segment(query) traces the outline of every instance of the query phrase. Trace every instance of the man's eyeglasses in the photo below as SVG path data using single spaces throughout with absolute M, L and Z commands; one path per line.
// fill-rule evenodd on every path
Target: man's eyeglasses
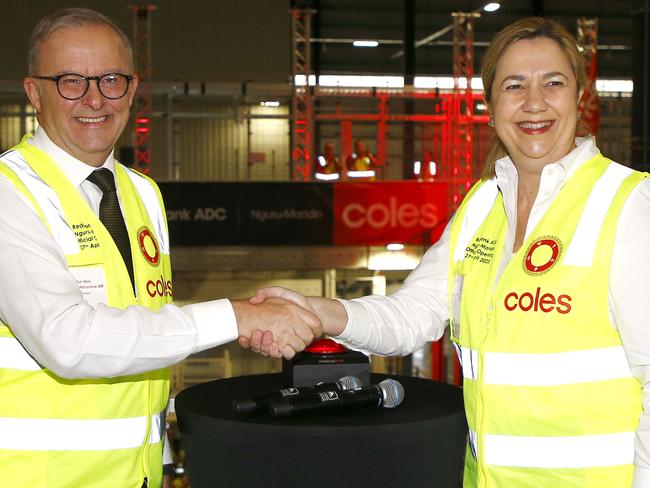
M 56 83 L 57 89 L 60 96 L 68 100 L 77 100 L 85 96 L 89 88 L 90 81 L 93 80 L 97 81 L 99 91 L 106 99 L 119 99 L 125 96 L 133 76 L 120 73 L 110 73 L 100 76 L 84 76 L 73 73 L 65 73 L 67 74 L 48 76 L 32 76 L 33 78 L 52 81 Z

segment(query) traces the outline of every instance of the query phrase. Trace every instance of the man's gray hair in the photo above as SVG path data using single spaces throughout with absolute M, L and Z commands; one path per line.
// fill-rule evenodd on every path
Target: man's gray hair
M 132 44 L 129 38 L 114 22 L 104 15 L 94 10 L 83 8 L 64 8 L 56 11 L 40 20 L 32 32 L 29 42 L 28 61 L 28 75 L 35 75 L 41 73 L 37 73 L 40 50 L 45 39 L 55 31 L 62 28 L 71 28 L 91 25 L 96 26 L 104 25 L 110 28 L 119 36 L 127 50 L 131 66 L 134 67 L 133 52 Z

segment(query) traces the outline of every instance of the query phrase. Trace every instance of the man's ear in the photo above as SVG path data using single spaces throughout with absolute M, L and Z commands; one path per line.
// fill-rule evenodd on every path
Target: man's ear
M 130 81 L 129 90 L 129 105 L 131 108 L 133 101 L 134 97 L 136 93 L 139 81 L 139 76 L 135 73 L 134 72 L 133 77 L 134 78 Z
M 37 114 L 41 114 L 40 88 L 37 80 L 31 77 L 26 77 L 23 81 L 23 86 L 26 94 L 35 110 L 36 110 Z

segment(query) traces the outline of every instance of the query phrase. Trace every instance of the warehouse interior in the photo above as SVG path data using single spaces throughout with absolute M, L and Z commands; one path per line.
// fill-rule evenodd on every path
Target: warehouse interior
M 28 73 L 24 57 L 31 28 L 42 15 L 62 6 L 90 7 L 107 15 L 132 37 L 141 82 L 130 122 L 115 150 L 119 160 L 151 176 L 171 196 L 167 207 L 171 233 L 175 304 L 184 304 L 221 297 L 247 298 L 264 286 L 279 285 L 310 295 L 347 298 L 395 292 L 438 235 L 471 184 L 478 179 L 491 137 L 479 73 L 481 56 L 494 33 L 517 19 L 536 14 L 558 20 L 580 40 L 588 71 L 589 92 L 582 105 L 584 124 L 595 135 L 601 152 L 616 161 L 644 172 L 650 169 L 649 130 L 650 50 L 647 0 L 504 0 L 488 11 L 484 0 L 249 0 L 195 1 L 155 0 L 147 3 L 128 0 L 2 0 L 4 24 L 0 32 L 0 56 L 4 67 L 0 82 L 0 153 L 19 142 L 22 135 L 37 129 L 36 115 L 23 92 L 22 80 Z M 260 227 L 246 232 L 230 220 L 239 200 L 273 198 L 280 190 L 290 203 L 301 199 L 297 189 L 309 187 L 311 200 L 352 178 L 343 171 L 319 171 L 319 158 L 328 142 L 341 162 L 351 155 L 360 139 L 377 162 L 374 175 L 358 180 L 366 186 L 409 183 L 434 193 L 445 185 L 437 227 L 394 243 L 361 236 L 320 237 L 308 227 L 285 233 L 291 221 L 278 228 L 276 237 L 251 234 L 270 232 L 269 215 L 259 219 Z M 173 393 L 209 379 L 281 371 L 283 362 L 241 349 L 236 342 L 191 357 L 173 370 Z M 372 358 L 373 371 L 432 378 L 460 384 L 460 370 L 448 342 L 442 340 L 406 358 Z M 385 225 L 394 217 L 369 211 L 365 215 Z M 196 186 L 208 199 L 184 203 Z M 218 191 L 227 196 L 229 204 L 207 203 Z M 218 226 L 211 238 L 195 237 L 206 226 Z M 326 217 L 330 223 L 340 218 L 336 205 Z M 184 214 L 201 224 L 192 231 Z M 312 203 L 295 207 L 307 211 Z

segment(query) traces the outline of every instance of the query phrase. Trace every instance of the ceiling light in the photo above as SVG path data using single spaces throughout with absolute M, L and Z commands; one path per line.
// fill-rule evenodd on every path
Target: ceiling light
M 375 40 L 357 40 L 353 41 L 353 46 L 356 47 L 377 47 L 379 44 L 379 42 Z
M 269 101 L 264 101 L 260 102 L 261 107 L 262 106 L 271 107 L 276 107 L 280 106 L 280 102 L 279 101 L 271 100 Z
M 598 92 L 631 93 L 633 92 L 633 80 L 615 79 L 603 79 L 599 80 L 596 80 L 596 88 Z
M 393 251 L 381 250 L 381 248 L 371 248 L 368 259 L 368 269 L 373 270 L 411 270 L 417 267 L 421 257 L 419 252 L 415 250 L 408 251 L 405 249 L 401 251 Z
M 500 3 L 496 2 L 490 2 L 483 7 L 483 10 L 487 12 L 493 12 L 499 9 L 500 7 Z
M 400 243 L 390 243 L 386 245 L 386 249 L 390 251 L 400 251 L 404 249 L 404 244 Z

